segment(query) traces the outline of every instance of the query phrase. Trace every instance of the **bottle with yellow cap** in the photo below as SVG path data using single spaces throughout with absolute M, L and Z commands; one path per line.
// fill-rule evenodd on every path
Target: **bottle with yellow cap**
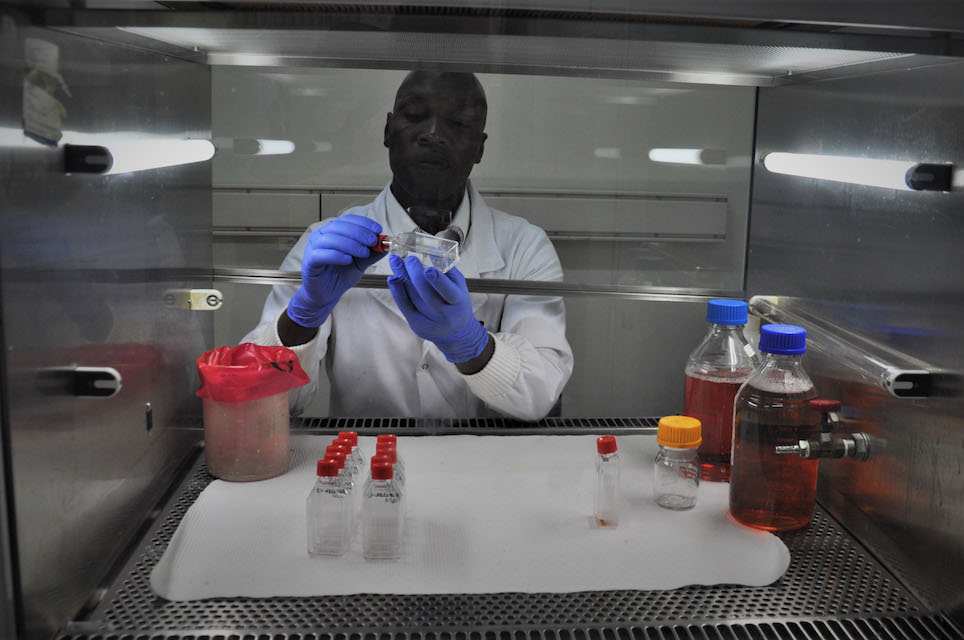
M 694 418 L 685 416 L 667 416 L 659 420 L 657 442 L 660 448 L 655 461 L 654 482 L 654 497 L 657 504 L 668 509 L 683 510 L 692 508 L 696 503 L 700 471 L 700 462 L 697 450 L 702 442 L 700 421 Z

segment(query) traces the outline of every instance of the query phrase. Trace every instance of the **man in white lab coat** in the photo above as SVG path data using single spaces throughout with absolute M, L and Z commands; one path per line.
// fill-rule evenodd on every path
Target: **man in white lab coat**
M 481 159 L 485 140 L 486 99 L 474 74 L 413 72 L 401 83 L 383 133 L 393 175 L 392 181 L 372 203 L 310 226 L 282 263 L 281 269 L 302 271 L 302 286 L 275 286 L 265 304 L 260 324 L 242 341 L 291 347 L 313 382 L 291 393 L 292 413 L 301 413 L 314 394 L 320 361 L 325 360 L 331 384 L 331 416 L 366 416 L 465 417 L 501 414 L 525 420 L 539 420 L 552 408 L 571 374 L 574 358 L 565 336 L 565 309 L 560 297 L 469 293 L 464 278 L 515 279 L 559 281 L 563 278 L 558 256 L 544 232 L 523 219 L 489 208 L 467 177 Z M 369 250 L 380 234 L 394 235 L 416 229 L 432 234 L 456 227 L 464 234 L 459 265 L 446 273 L 423 267 L 415 256 L 404 260 Z M 389 291 L 352 288 L 364 273 L 389 276 Z

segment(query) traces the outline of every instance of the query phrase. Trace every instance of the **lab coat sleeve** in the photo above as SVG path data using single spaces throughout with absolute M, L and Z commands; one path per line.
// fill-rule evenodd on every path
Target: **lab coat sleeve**
M 307 343 L 290 348 L 297 355 L 302 368 L 311 380 L 308 384 L 289 392 L 289 406 L 291 415 L 300 415 L 311 401 L 316 390 L 320 364 L 326 355 L 332 320 L 330 315 L 313 339 Z M 266 300 L 259 324 L 240 341 L 267 346 L 281 346 L 281 341 L 277 329 L 278 320 L 287 307 L 288 303 L 299 287 L 295 285 L 275 285 Z M 308 228 L 288 254 L 279 269 L 285 271 L 301 272 L 301 264 L 308 237 L 321 223 L 317 223 Z
M 535 421 L 545 417 L 560 395 L 572 372 L 573 355 L 565 335 L 565 308 L 561 297 L 506 295 L 500 331 L 493 334 L 495 350 L 491 359 L 479 373 L 463 376 L 471 391 L 491 408 L 522 420 Z M 562 281 L 562 270 L 554 249 L 543 231 L 539 230 L 535 238 L 521 253 L 518 279 Z

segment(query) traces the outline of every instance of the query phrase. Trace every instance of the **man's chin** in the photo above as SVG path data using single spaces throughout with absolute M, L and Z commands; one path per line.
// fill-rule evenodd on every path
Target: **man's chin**
M 456 192 L 449 181 L 443 182 L 427 179 L 425 177 L 415 176 L 415 179 L 409 185 L 403 185 L 406 191 L 418 201 L 429 202 L 435 202 L 451 198 Z

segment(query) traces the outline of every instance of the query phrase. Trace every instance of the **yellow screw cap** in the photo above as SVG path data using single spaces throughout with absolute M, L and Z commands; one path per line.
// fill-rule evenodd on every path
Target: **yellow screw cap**
M 699 447 L 702 441 L 701 436 L 701 424 L 699 420 L 686 416 L 667 416 L 660 419 L 658 425 L 657 441 L 659 445 L 677 448 L 692 448 Z

